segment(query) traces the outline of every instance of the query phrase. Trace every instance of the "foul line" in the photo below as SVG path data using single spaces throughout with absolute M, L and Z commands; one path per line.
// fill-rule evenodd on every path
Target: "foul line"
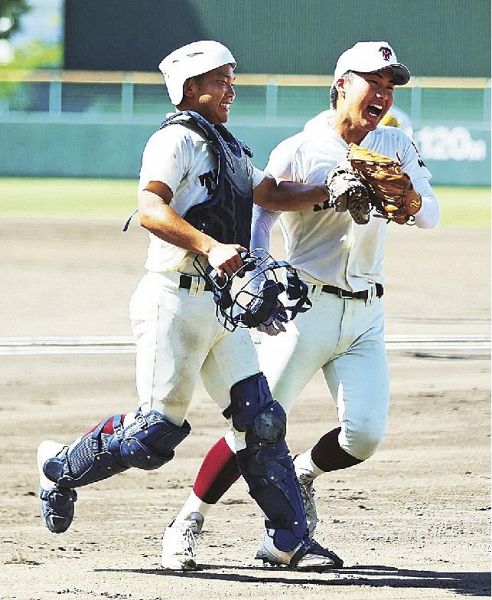
M 78 354 L 128 354 L 135 353 L 135 345 L 132 336 L 83 336 L 79 337 L 6 337 L 0 338 L 0 355 L 55 355 Z M 474 335 L 464 336 L 432 336 L 388 335 L 385 340 L 388 352 L 434 353 L 439 352 L 470 352 L 485 351 L 490 355 L 491 343 L 490 337 Z

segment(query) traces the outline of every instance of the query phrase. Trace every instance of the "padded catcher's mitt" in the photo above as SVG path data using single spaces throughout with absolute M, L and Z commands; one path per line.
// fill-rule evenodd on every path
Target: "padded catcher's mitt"
M 369 191 L 369 200 L 377 213 L 376 215 L 399 224 L 404 224 L 412 220 L 414 215 L 420 210 L 422 203 L 422 197 L 415 191 L 409 176 L 401 168 L 399 162 L 394 159 L 351 143 L 348 153 L 347 158 L 353 170 L 359 177 Z
M 369 191 L 359 175 L 348 164 L 335 167 L 329 174 L 325 182 L 325 186 L 328 197 L 326 207 L 332 208 L 337 212 L 344 212 L 348 211 L 356 224 L 367 224 L 370 218 L 371 206 L 369 199 Z

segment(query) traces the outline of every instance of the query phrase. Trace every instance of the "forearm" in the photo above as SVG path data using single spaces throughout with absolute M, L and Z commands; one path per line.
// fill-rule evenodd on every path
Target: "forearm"
M 139 203 L 140 223 L 144 228 L 164 241 L 186 250 L 206 257 L 211 267 L 215 269 L 220 277 L 225 273 L 230 276 L 240 268 L 243 263 L 240 253 L 247 249 L 238 244 L 224 244 L 198 230 L 190 224 L 169 205 L 172 197 L 171 192 L 154 184 L 154 188 L 159 190 L 162 195 L 146 189 L 139 193 Z
M 162 240 L 184 249 L 207 257 L 216 243 L 214 239 L 198 230 L 190 224 L 173 209 L 160 198 L 149 191 L 145 190 L 140 193 L 139 204 L 140 225 Z
M 419 179 L 414 182 L 414 188 L 422 196 L 422 205 L 419 211 L 415 215 L 415 225 L 420 228 L 427 229 L 434 228 L 438 224 L 440 216 L 440 212 L 438 200 L 434 195 L 428 180 L 424 179 Z
M 312 207 L 316 204 L 323 202 L 327 197 L 326 187 L 321 184 L 309 184 L 287 181 L 281 181 L 278 183 L 271 177 L 266 177 L 254 190 L 254 202 L 260 206 L 272 211 L 297 211 Z
M 283 181 L 277 185 L 277 193 L 274 198 L 274 202 L 271 208 L 272 210 L 295 211 L 310 208 L 316 204 L 321 203 L 327 199 L 327 192 L 324 185 L 316 184 L 307 184 Z
M 280 213 L 268 211 L 259 206 L 254 206 L 253 209 L 252 225 L 251 230 L 251 249 L 262 248 L 267 251 L 269 251 L 270 245 L 270 238 L 271 230 Z

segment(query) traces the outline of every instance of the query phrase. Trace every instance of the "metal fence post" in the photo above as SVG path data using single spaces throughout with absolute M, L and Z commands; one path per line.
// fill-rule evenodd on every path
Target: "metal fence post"
M 422 112 L 422 89 L 419 83 L 415 82 L 412 88 L 411 93 L 411 118 L 413 126 L 417 126 L 420 124 Z
M 266 87 L 266 116 L 269 118 L 277 118 L 278 96 L 278 89 L 277 82 L 275 77 L 269 77 Z
M 126 73 L 124 79 L 121 85 L 122 85 L 121 96 L 121 109 L 122 115 L 127 116 L 132 116 L 134 111 L 134 85 L 131 79 L 130 74 Z
M 49 116 L 59 116 L 62 111 L 62 84 L 61 79 L 58 73 L 55 73 L 49 84 L 49 88 L 48 107 Z
M 490 124 L 491 120 L 491 87 L 486 85 L 484 88 L 483 101 L 484 105 L 483 116 L 484 120 L 484 124 Z

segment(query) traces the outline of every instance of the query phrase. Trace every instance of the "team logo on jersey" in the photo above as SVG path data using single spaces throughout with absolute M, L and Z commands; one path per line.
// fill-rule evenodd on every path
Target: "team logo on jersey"
M 392 53 L 391 49 L 387 47 L 384 46 L 379 48 L 379 52 L 381 52 L 382 56 L 385 61 L 389 61 L 391 57 Z
M 421 157 L 418 149 L 414 142 L 412 140 L 412 145 L 414 148 L 417 155 L 418 163 L 419 166 L 422 167 L 426 167 L 426 165 L 422 159 Z
M 208 172 L 200 175 L 198 177 L 201 185 L 207 188 L 207 192 L 211 195 L 215 190 L 217 186 L 217 170 L 212 170 Z

